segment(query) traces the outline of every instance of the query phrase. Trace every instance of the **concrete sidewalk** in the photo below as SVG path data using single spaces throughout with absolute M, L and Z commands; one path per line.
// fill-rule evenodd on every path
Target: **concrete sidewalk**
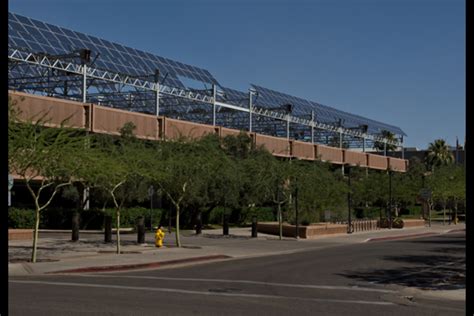
M 70 231 L 43 231 L 40 235 L 38 246 L 38 263 L 25 262 L 31 257 L 32 240 L 23 241 L 15 240 L 9 242 L 9 276 L 52 273 L 96 272 L 119 271 L 173 266 L 218 260 L 224 260 L 291 253 L 308 250 L 321 249 L 354 243 L 373 242 L 378 242 L 395 239 L 419 237 L 465 230 L 465 224 L 457 225 L 432 225 L 432 227 L 421 227 L 390 230 L 386 229 L 349 234 L 328 235 L 309 240 L 302 239 L 286 238 L 280 241 L 277 236 L 258 233 L 258 238 L 251 238 L 251 228 L 231 228 L 229 236 L 222 236 L 222 230 L 203 230 L 203 235 L 197 236 L 191 231 L 183 231 L 181 237 L 182 248 L 175 247 L 174 233 L 165 235 L 164 248 L 155 248 L 153 233 L 146 233 L 146 244 L 137 244 L 135 234 L 122 234 L 122 254 L 117 255 L 115 241 L 109 245 L 103 242 L 103 234 L 97 233 L 81 234 L 78 242 L 70 242 Z

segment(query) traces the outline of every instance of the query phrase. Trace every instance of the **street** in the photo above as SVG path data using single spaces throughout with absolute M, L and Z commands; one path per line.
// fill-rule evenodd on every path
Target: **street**
M 77 315 L 86 313 L 94 315 L 250 315 L 286 315 L 290 314 L 317 315 L 465 315 L 465 301 L 449 300 L 410 293 L 432 293 L 465 288 L 465 232 L 402 240 L 339 245 L 323 249 L 312 249 L 290 254 L 231 260 L 180 267 L 117 273 L 25 276 L 9 278 L 9 310 L 11 315 Z M 408 292 L 416 287 L 425 291 Z

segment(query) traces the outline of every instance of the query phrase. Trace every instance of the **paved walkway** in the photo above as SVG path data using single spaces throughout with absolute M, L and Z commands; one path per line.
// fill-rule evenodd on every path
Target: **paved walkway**
M 172 266 L 214 260 L 224 260 L 232 258 L 240 258 L 292 253 L 312 249 L 319 249 L 352 243 L 373 242 L 378 242 L 386 240 L 447 233 L 453 231 L 466 229 L 464 224 L 456 225 L 434 225 L 430 227 L 425 227 L 359 232 L 351 234 L 326 235 L 313 240 L 286 238 L 280 241 L 277 236 L 259 233 L 257 238 L 251 238 L 251 228 L 231 228 L 229 236 L 222 236 L 222 230 L 203 230 L 202 236 L 196 236 L 193 231 L 183 231 L 181 237 L 182 248 L 176 248 L 174 233 L 166 234 L 163 248 L 155 248 L 153 233 L 147 232 L 145 244 L 136 244 L 136 234 L 121 234 L 122 242 L 122 254 L 116 255 L 115 234 L 113 238 L 113 243 L 107 244 L 103 243 L 103 234 L 96 232 L 81 232 L 79 242 L 70 242 L 70 231 L 41 231 L 38 246 L 38 262 L 33 264 L 26 261 L 31 257 L 32 240 L 14 240 L 9 242 L 9 276 L 51 273 L 67 271 L 68 273 L 86 271 L 112 271 L 144 268 Z

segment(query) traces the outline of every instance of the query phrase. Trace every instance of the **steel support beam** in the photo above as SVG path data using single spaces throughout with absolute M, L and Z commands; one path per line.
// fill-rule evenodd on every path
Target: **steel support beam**
M 117 73 L 71 62 L 33 53 L 27 52 L 9 47 L 8 57 L 11 62 L 23 62 L 27 64 L 50 68 L 62 71 L 71 74 L 81 75 L 88 80 L 94 79 L 111 83 L 120 84 L 152 92 L 156 94 L 154 102 L 156 107 L 156 114 L 159 115 L 159 99 L 162 95 L 184 99 L 188 101 L 201 103 L 210 104 L 243 112 L 249 112 L 249 118 L 255 114 L 279 120 L 283 120 L 287 122 L 287 138 L 289 138 L 289 124 L 292 123 L 311 127 L 314 135 L 314 128 L 335 132 L 356 137 L 364 137 L 369 140 L 382 142 L 392 144 L 398 146 L 398 141 L 392 141 L 378 135 L 363 133 L 360 131 L 342 127 L 337 127 L 331 124 L 319 122 L 312 117 L 311 120 L 263 108 L 255 107 L 250 100 L 249 104 L 249 108 L 216 101 L 215 93 L 211 96 L 201 93 L 167 86 L 124 74 Z M 84 92 L 82 97 L 85 103 L 87 96 Z M 86 91 L 83 80 L 83 91 Z M 250 122 L 249 129 L 253 129 Z M 314 138 L 312 134 L 312 140 L 314 143 Z M 215 115 L 213 124 L 215 124 Z
M 82 94 L 82 102 L 85 103 L 87 102 L 87 66 L 85 65 L 83 65 L 83 77 Z

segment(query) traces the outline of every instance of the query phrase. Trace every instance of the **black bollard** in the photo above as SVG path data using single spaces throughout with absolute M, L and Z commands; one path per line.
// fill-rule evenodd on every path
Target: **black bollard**
M 252 219 L 252 231 L 251 236 L 252 238 L 256 238 L 257 236 L 257 216 L 253 216 Z
M 80 217 L 80 213 L 75 211 L 72 217 L 72 241 L 78 241 L 79 239 L 79 229 Z
M 227 215 L 224 215 L 223 218 L 223 235 L 229 235 L 228 217 Z
M 112 241 L 112 217 L 107 215 L 104 218 L 104 242 L 107 243 L 111 243 Z
M 196 223 L 195 227 L 196 235 L 198 235 L 202 233 L 202 221 L 201 212 L 198 212 L 196 216 Z
M 145 242 L 145 221 L 143 216 L 139 216 L 137 219 L 137 243 L 140 244 L 144 244 Z

